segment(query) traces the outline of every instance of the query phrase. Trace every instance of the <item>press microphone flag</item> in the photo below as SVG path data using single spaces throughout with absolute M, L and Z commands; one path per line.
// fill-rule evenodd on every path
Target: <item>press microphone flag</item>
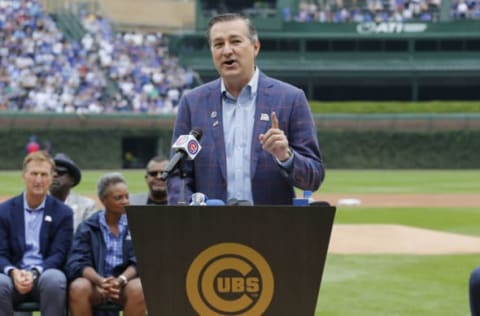
M 172 147 L 176 152 L 169 161 L 168 165 L 166 167 L 162 173 L 160 178 L 165 181 L 171 173 L 176 169 L 181 161 L 186 158 L 190 160 L 193 160 L 201 150 L 201 146 L 199 142 L 201 138 L 203 133 L 201 129 L 197 128 L 193 128 L 188 135 L 180 135 L 172 146 Z
M 201 146 L 198 140 L 201 138 L 202 133 L 199 129 L 199 133 L 193 133 L 197 131 L 194 128 L 189 135 L 181 135 L 171 147 L 177 151 L 181 151 L 186 153 L 189 160 L 193 160 L 197 155 L 201 149 Z

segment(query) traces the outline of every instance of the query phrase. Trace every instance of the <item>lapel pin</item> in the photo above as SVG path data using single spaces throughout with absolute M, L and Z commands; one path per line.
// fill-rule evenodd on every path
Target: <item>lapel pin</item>
M 269 115 L 266 113 L 261 113 L 260 120 L 263 121 L 270 121 Z
M 213 127 L 216 127 L 219 123 L 219 121 L 217 120 L 213 123 Z
M 212 112 L 211 113 L 211 118 L 216 118 L 217 117 L 217 113 L 218 112 L 214 111 Z
M 46 218 L 44 219 L 46 223 L 47 222 L 52 222 L 52 217 L 48 215 L 44 217 Z

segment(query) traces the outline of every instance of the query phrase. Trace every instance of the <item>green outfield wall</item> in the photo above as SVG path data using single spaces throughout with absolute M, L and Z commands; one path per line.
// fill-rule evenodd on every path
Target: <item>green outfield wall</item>
M 480 151 L 480 115 L 464 115 L 324 115 L 316 116 L 319 138 L 324 160 L 328 168 L 402 168 L 461 169 L 480 168 L 480 160 L 477 155 Z M 85 116 L 44 114 L 38 115 L 4 114 L 0 114 L 0 141 L 2 145 L 0 159 L 0 169 L 20 169 L 22 160 L 25 154 L 25 146 L 30 136 L 35 135 L 42 146 L 48 141 L 51 145 L 51 153 L 64 152 L 72 156 L 82 168 L 92 169 L 143 168 L 148 159 L 157 154 L 168 154 L 174 117 L 168 117 L 145 115 L 89 115 Z

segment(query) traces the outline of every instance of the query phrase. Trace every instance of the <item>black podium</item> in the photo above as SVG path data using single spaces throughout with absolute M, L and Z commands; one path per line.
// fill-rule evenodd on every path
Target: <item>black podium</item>
M 314 315 L 336 208 L 327 206 L 307 206 L 303 207 L 279 206 L 127 206 L 127 214 L 138 263 L 138 267 L 150 316 L 233 315 L 256 316 L 262 315 L 279 316 L 310 316 Z

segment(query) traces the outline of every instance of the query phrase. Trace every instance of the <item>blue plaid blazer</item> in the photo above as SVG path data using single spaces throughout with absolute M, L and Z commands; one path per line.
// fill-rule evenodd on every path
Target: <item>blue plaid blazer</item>
M 295 195 L 293 187 L 314 191 L 318 189 L 324 177 L 324 167 L 322 161 L 313 118 L 304 92 L 300 89 L 260 73 L 256 103 L 254 129 L 252 140 L 251 167 L 252 192 L 255 205 L 267 204 L 272 205 L 278 204 L 291 205 Z M 201 192 L 207 195 L 209 199 L 220 199 L 226 202 L 227 194 L 227 185 L 226 158 L 222 116 L 222 100 L 219 78 L 194 89 L 181 98 L 172 137 L 172 143 L 181 135 L 188 134 L 194 126 L 204 131 L 200 141 L 202 149 L 193 161 L 187 160 L 184 165 L 185 175 L 185 198 L 188 203 L 192 193 Z M 263 150 L 258 139 L 260 134 L 266 132 L 271 126 L 271 120 L 261 119 L 262 114 L 269 116 L 274 110 L 279 120 L 279 128 L 285 132 L 290 146 L 295 153 L 292 170 L 288 172 L 281 168 L 272 155 Z M 169 205 L 175 205 L 179 200 L 182 183 L 177 173 L 167 180 Z M 216 116 L 211 114 L 216 112 Z

